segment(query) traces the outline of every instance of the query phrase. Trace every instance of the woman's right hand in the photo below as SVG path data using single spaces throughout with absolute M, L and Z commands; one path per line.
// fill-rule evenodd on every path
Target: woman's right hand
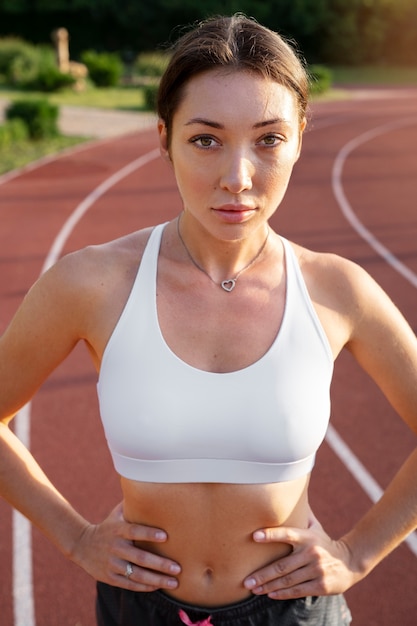
M 176 576 L 181 570 L 179 563 L 144 550 L 135 546 L 133 541 L 162 543 L 168 539 L 165 531 L 147 526 L 128 522 L 124 519 L 120 503 L 104 521 L 96 525 L 90 524 L 84 530 L 72 553 L 71 559 L 97 580 L 115 586 L 138 592 L 148 592 L 160 589 L 173 590 L 179 585 Z M 129 563 L 132 573 L 127 577 Z

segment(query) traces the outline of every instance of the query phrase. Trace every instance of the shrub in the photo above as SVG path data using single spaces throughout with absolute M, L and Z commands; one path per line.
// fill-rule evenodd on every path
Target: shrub
M 23 54 L 29 54 L 34 47 L 19 38 L 11 37 L 0 38 L 0 74 L 9 79 L 10 73 L 10 67 L 15 58 Z
M 0 40 L 0 74 L 3 69 L 7 81 L 12 84 L 20 88 L 49 92 L 56 91 L 65 87 L 71 86 L 75 83 L 75 79 L 69 74 L 62 73 L 58 70 L 53 49 L 49 46 L 35 46 L 19 40 L 11 39 L 7 40 Z
M 13 58 L 9 64 L 8 71 L 5 78 L 12 84 L 21 87 L 29 83 L 35 79 L 39 70 L 39 57 L 34 46 L 28 45 L 26 48 L 22 49 L 20 53 Z
M 9 106 L 6 111 L 6 119 L 11 120 L 17 118 L 22 120 L 27 126 L 30 138 L 34 139 L 38 139 L 55 136 L 59 134 L 57 125 L 59 110 L 57 106 L 51 104 L 44 98 L 39 100 L 22 100 L 16 101 Z
M 99 87 L 109 87 L 116 86 L 120 81 L 123 71 L 123 64 L 119 56 L 113 53 L 99 53 L 91 50 L 89 51 L 85 51 L 81 56 L 81 60 L 87 67 L 90 78 L 95 85 Z
M 28 128 L 25 122 L 21 119 L 16 118 L 7 121 L 6 123 L 0 126 L 0 148 L 5 148 L 10 147 L 13 143 L 27 140 L 29 135 Z
M 145 52 L 140 54 L 139 54 L 134 63 L 134 72 L 140 76 L 153 77 L 161 77 L 167 67 L 170 57 L 169 53 L 159 52 Z
M 322 65 L 312 65 L 309 67 L 310 83 L 310 90 L 312 94 L 320 94 L 325 92 L 331 87 L 332 83 L 332 73 L 330 69 Z
M 145 105 L 146 110 L 156 111 L 157 94 L 158 90 L 158 85 L 156 84 L 143 85 L 143 90 Z
M 0 126 L 0 149 L 4 149 L 9 147 L 12 143 L 11 134 L 7 124 L 5 124 Z
M 13 141 L 26 141 L 29 137 L 29 130 L 27 125 L 24 120 L 17 118 L 11 119 L 6 122 L 6 126 L 8 127 Z
M 26 88 L 46 92 L 54 92 L 64 88 L 73 86 L 76 81 L 76 79 L 70 74 L 60 72 L 58 68 L 53 66 L 49 67 L 45 66 L 40 68 L 36 76 L 32 80 L 27 82 L 24 86 Z

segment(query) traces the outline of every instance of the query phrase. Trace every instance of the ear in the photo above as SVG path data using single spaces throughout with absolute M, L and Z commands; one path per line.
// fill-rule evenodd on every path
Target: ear
M 303 134 L 307 124 L 307 120 L 305 116 L 300 123 L 299 134 L 299 139 L 296 160 L 298 160 L 300 156 L 302 146 L 302 142 Z
M 168 139 L 168 135 L 166 126 L 164 120 L 159 119 L 157 125 L 159 137 L 159 143 L 161 155 L 165 160 L 171 161 L 169 152 Z

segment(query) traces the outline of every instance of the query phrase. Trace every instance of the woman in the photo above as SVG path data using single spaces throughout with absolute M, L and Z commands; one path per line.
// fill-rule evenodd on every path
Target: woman
M 205 21 L 179 41 L 160 87 L 158 126 L 162 156 L 173 166 L 184 209 L 175 221 L 63 257 L 30 291 L 0 342 L 2 496 L 29 517 L 66 555 L 98 580 L 97 619 L 99 625 L 164 624 L 327 625 L 350 624 L 350 614 L 341 594 L 369 573 L 417 524 L 416 454 L 411 455 L 378 503 L 342 539 L 330 539 L 312 513 L 308 500 L 308 485 L 316 451 L 324 437 L 329 417 L 329 388 L 334 360 L 344 346 L 353 354 L 413 430 L 417 432 L 417 342 L 408 325 L 386 295 L 360 267 L 336 256 L 311 252 L 280 237 L 267 224 L 282 200 L 301 148 L 308 94 L 307 75 L 293 50 L 276 34 L 241 15 Z M 99 374 L 98 395 L 104 427 L 123 492 L 123 502 L 101 524 L 91 525 L 62 498 L 7 427 L 7 423 L 81 338 L 86 342 Z

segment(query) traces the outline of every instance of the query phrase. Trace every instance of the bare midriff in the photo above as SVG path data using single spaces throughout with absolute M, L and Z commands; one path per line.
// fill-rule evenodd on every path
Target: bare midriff
M 168 540 L 163 543 L 138 543 L 139 547 L 172 559 L 181 565 L 182 571 L 178 577 L 179 585 L 174 591 L 168 591 L 169 595 L 181 601 L 207 607 L 234 603 L 249 597 L 251 593 L 242 585 L 245 578 L 258 569 L 289 553 L 292 549 L 284 543 L 258 543 L 253 540 L 253 532 L 258 529 L 282 526 L 304 528 L 308 526 L 309 508 L 307 491 L 309 476 L 288 482 L 268 484 L 242 485 L 213 483 L 161 484 L 138 482 L 122 478 L 121 482 L 124 496 L 124 515 L 128 521 L 163 529 L 168 533 Z

